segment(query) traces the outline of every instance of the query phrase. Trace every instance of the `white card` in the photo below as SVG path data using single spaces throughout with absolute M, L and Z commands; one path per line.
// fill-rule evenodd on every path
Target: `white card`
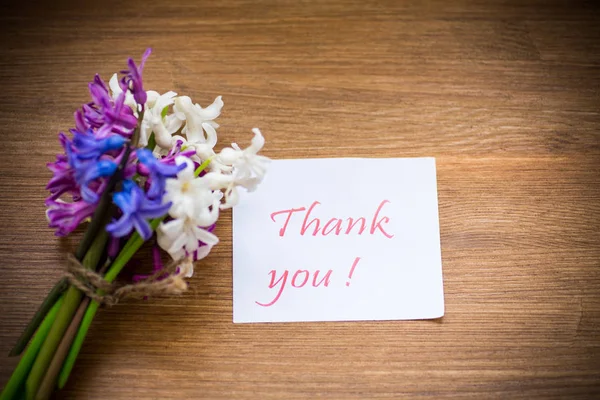
M 233 209 L 233 320 L 240 323 L 259 322 L 381 320 L 431 319 L 444 316 L 444 305 L 435 163 L 435 158 L 372 159 L 345 159 L 330 159 L 275 160 L 270 165 L 265 179 L 255 192 L 242 194 L 239 205 Z

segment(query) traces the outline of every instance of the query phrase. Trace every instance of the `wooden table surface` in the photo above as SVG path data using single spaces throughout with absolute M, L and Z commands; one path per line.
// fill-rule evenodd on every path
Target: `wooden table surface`
M 437 321 L 260 324 L 232 324 L 232 269 L 231 214 L 226 212 L 217 232 L 223 241 L 197 269 L 188 294 L 163 301 L 132 302 L 101 311 L 94 322 L 68 386 L 57 399 L 145 399 L 448 398 L 593 398 L 600 395 L 600 17 L 595 8 L 568 1 L 299 1 L 113 1 L 18 3 L 0 6 L 2 41 L 0 45 L 0 205 L 0 385 L 4 384 L 17 361 L 5 355 L 62 269 L 65 251 L 73 250 L 77 239 L 58 240 L 46 224 L 43 205 L 49 173 L 44 167 L 59 150 L 56 134 L 73 126 L 72 112 L 88 99 L 87 83 L 97 71 L 108 79 L 130 55 L 138 59 L 146 46 L 155 49 L 145 68 L 146 87 L 162 91 L 173 90 L 205 105 L 221 94 L 225 103 L 220 132 L 221 143 L 248 142 L 251 128 L 258 125 L 268 140 L 264 153 L 273 158 L 326 157 L 437 157 L 446 315 Z

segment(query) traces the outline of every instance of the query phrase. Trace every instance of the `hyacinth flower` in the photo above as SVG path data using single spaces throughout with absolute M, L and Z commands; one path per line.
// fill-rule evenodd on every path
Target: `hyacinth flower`
M 77 130 L 84 131 L 89 128 L 96 129 L 104 127 L 106 129 L 97 131 L 100 136 L 104 136 L 109 132 L 115 133 L 125 137 L 130 137 L 137 124 L 137 118 L 135 117 L 131 108 L 125 105 L 125 93 L 113 100 L 109 94 L 108 89 L 100 77 L 97 74 L 93 81 L 89 85 L 89 91 L 92 98 L 91 102 L 83 105 L 81 110 L 75 112 L 75 119 Z
M 75 154 L 77 158 L 82 160 L 93 159 L 97 159 L 102 155 L 110 151 L 122 148 L 127 141 L 124 137 L 117 135 L 103 136 L 105 135 L 95 135 L 93 130 L 89 129 L 84 133 L 76 130 L 72 130 L 73 136 L 73 146 L 76 150 Z
M 258 155 L 264 144 L 262 134 L 256 128 L 250 146 L 244 150 L 235 144 L 216 152 L 218 119 L 223 106 L 223 99 L 217 95 L 213 103 L 204 108 L 186 96 L 179 96 L 172 90 L 162 94 L 144 88 L 143 71 L 150 52 L 148 48 L 139 64 L 129 58 L 120 78 L 114 75 L 108 87 L 97 74 L 88 85 L 90 99 L 75 112 L 71 139 L 62 132 L 58 138 L 63 151 L 48 167 L 52 174 L 47 186 L 49 193 L 46 203 L 49 226 L 60 236 L 66 236 L 79 227 L 86 226 L 83 237 L 73 257 L 98 278 L 108 283 L 113 282 L 145 242 L 153 243 L 154 271 L 163 271 L 160 252 L 166 252 L 172 259 L 171 266 L 158 275 L 159 284 L 193 276 L 194 262 L 206 258 L 219 240 L 215 228 L 222 209 L 229 208 L 238 201 L 238 189 L 254 191 L 265 175 L 268 158 Z M 11 353 L 15 355 L 24 351 L 23 357 L 0 395 L 0 400 L 14 399 L 20 391 L 29 399 L 48 399 L 54 389 L 65 385 L 105 292 L 90 286 L 91 282 L 70 275 L 52 289 Z M 180 294 L 187 285 L 172 288 L 168 295 Z M 137 281 L 146 277 L 135 275 Z
M 233 207 L 238 203 L 239 199 L 237 188 L 242 187 L 250 192 L 255 190 L 257 185 L 261 183 L 266 173 L 269 158 L 257 154 L 264 145 L 264 138 L 258 128 L 253 129 L 254 136 L 249 147 L 243 150 L 238 145 L 234 143 L 231 148 L 224 148 L 216 158 L 218 165 L 224 165 L 231 170 L 231 174 L 225 174 L 217 172 L 210 172 L 205 175 L 211 189 L 216 190 L 225 190 L 225 197 L 226 201 L 220 207 L 224 209 Z
M 193 218 L 184 217 L 171 220 L 160 225 L 159 230 L 158 241 L 159 245 L 169 253 L 173 259 L 177 259 L 195 252 L 200 248 L 200 242 L 211 247 L 217 244 L 219 240 L 218 237 L 207 229 L 197 225 Z
M 149 199 L 143 191 L 137 184 L 130 180 L 123 181 L 123 191 L 114 194 L 113 199 L 114 203 L 119 207 L 123 214 L 119 219 L 107 225 L 106 230 L 114 237 L 122 237 L 128 235 L 134 228 L 144 240 L 148 240 L 151 236 L 152 230 L 147 220 L 153 218 L 159 218 L 166 214 L 170 207 L 170 203 L 163 204 L 159 201 Z
M 74 137 L 72 141 L 68 139 L 64 133 L 59 134 L 59 140 L 66 154 L 58 155 L 56 162 L 48 164 L 48 168 L 54 173 L 46 188 L 52 193 L 45 203 L 49 208 L 46 214 L 51 228 L 56 229 L 56 236 L 65 236 L 77 228 L 80 224 L 94 213 L 99 195 L 105 187 L 105 182 L 99 182 L 98 179 L 114 175 L 118 163 L 108 160 L 100 160 L 101 156 L 106 153 L 123 147 L 125 139 L 116 135 L 101 139 L 96 138 L 93 131 L 89 129 L 85 134 L 72 129 Z M 64 193 L 71 196 L 71 203 L 59 199 Z
M 71 142 L 65 134 L 62 132 L 58 135 L 61 146 L 65 152 L 65 154 L 57 154 L 55 162 L 49 163 L 47 165 L 48 169 L 53 173 L 53 176 L 47 184 L 46 188 L 51 194 L 48 200 L 53 200 L 57 199 L 62 195 L 66 193 L 73 195 L 78 195 L 78 190 L 77 183 L 74 176 L 75 172 L 70 165 L 66 154 L 67 148 L 71 146 Z
M 164 163 L 157 159 L 149 149 L 138 149 L 136 152 L 138 159 L 148 173 L 150 182 L 147 194 L 148 198 L 153 199 L 161 198 L 165 189 L 166 181 L 167 178 L 171 178 L 177 175 L 186 165 L 171 165 L 167 163 Z
M 175 139 L 183 141 L 185 146 L 194 149 L 198 157 L 202 159 L 206 159 L 215 155 L 214 148 L 217 143 L 217 134 L 216 130 L 220 125 L 214 121 L 220 114 L 224 104 L 220 95 L 217 97 L 212 104 L 203 109 L 198 103 L 194 104 L 190 98 L 186 96 L 181 96 L 174 99 L 174 116 L 181 121 L 185 121 L 185 125 L 181 131 L 186 137 L 178 136 Z M 156 142 L 161 146 L 166 147 L 164 143 L 168 143 L 168 138 L 162 138 Z
M 182 121 L 173 114 L 167 114 L 168 108 L 175 103 L 173 102 L 178 94 L 170 90 L 162 95 L 155 91 L 150 90 L 146 92 L 147 99 L 144 107 L 145 111 L 140 129 L 139 146 L 147 146 L 149 143 L 149 138 L 154 135 L 154 140 L 164 145 L 169 145 L 162 140 L 170 142 L 172 134 L 178 131 L 182 125 Z M 121 94 L 125 92 L 125 99 L 124 104 L 131 108 L 134 114 L 138 116 L 137 104 L 133 96 L 129 91 L 123 92 L 116 73 L 109 81 L 109 87 L 112 93 L 113 99 L 118 99 Z
M 202 241 L 199 241 L 198 246 L 198 247 L 195 251 L 191 252 L 192 260 L 195 261 L 201 260 L 208 256 L 214 245 L 210 245 Z M 204 229 L 208 232 L 212 233 L 216 227 L 216 223 Z
M 73 231 L 86 219 L 92 216 L 97 205 L 83 201 L 78 201 L 69 203 L 59 200 L 49 200 L 46 201 L 47 210 L 46 213 L 50 228 L 56 229 L 55 236 L 65 236 Z
M 54 174 L 45 188 L 50 192 L 49 200 L 56 200 L 64 194 L 69 194 L 72 196 L 78 196 L 79 192 L 76 180 L 75 179 L 75 172 L 71 167 L 66 156 L 64 155 L 57 155 L 55 162 L 47 164 L 48 169 Z
M 161 162 L 165 164 L 172 165 L 177 165 L 176 160 L 178 156 L 182 156 L 186 158 L 192 159 L 192 157 L 196 155 L 196 151 L 194 149 L 186 148 L 184 151 L 183 147 L 184 143 L 182 140 L 176 140 L 171 148 L 166 155 L 161 158 Z
M 144 53 L 139 68 L 135 63 L 133 59 L 129 58 L 128 61 L 128 69 L 121 71 L 124 75 L 120 83 L 121 89 L 125 92 L 130 90 L 136 102 L 142 106 L 146 103 L 147 97 L 146 91 L 144 90 L 143 85 L 142 74 L 145 62 L 151 53 L 151 49 L 147 49 Z
M 123 137 L 113 134 L 107 137 L 97 136 L 91 128 L 84 133 L 72 130 L 74 136 L 73 141 L 65 146 L 68 161 L 74 172 L 74 177 L 77 184 L 80 185 L 81 195 L 84 201 L 95 204 L 100 196 L 89 187 L 89 183 L 99 178 L 112 176 L 117 168 L 117 162 L 110 160 L 100 158 L 107 153 L 122 148 L 126 141 Z

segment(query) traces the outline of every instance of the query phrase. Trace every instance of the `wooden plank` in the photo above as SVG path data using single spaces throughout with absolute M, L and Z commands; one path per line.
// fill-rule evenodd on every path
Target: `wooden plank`
M 434 1 L 412 2 L 378 1 L 280 2 L 232 0 L 227 2 L 136 0 L 97 2 L 75 5 L 62 1 L 27 8 L 17 3 L 0 5 L 0 29 L 7 40 L 0 44 L 0 144 L 4 152 L 0 162 L 0 353 L 6 354 L 47 290 L 60 275 L 64 254 L 76 246 L 77 236 L 60 241 L 45 227 L 44 186 L 50 175 L 44 167 L 60 149 L 55 134 L 72 126 L 72 112 L 87 99 L 87 82 L 96 71 L 108 79 L 130 54 L 137 58 L 148 45 L 155 50 L 145 69 L 146 87 L 164 91 L 172 89 L 205 105 L 221 94 L 226 102 L 219 133 L 221 144 L 249 142 L 251 127 L 260 126 L 267 139 L 265 154 L 274 158 L 436 156 L 437 162 L 446 316 L 434 321 L 232 325 L 231 213 L 223 213 L 216 232 L 222 241 L 197 269 L 189 292 L 182 297 L 126 303 L 98 313 L 68 386 L 57 398 L 117 399 L 144 398 L 177 399 L 426 398 L 555 398 L 588 399 L 600 397 L 600 135 L 597 11 L 591 3 L 556 1 Z M 0 385 L 4 385 L 17 359 L 0 357 Z

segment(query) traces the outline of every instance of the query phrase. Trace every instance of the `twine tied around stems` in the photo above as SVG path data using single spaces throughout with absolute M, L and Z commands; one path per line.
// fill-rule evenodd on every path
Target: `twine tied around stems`
M 180 295 L 189 288 L 182 271 L 191 260 L 185 258 L 171 262 L 165 267 L 137 283 L 127 284 L 121 286 L 105 281 L 103 275 L 99 273 L 86 268 L 70 253 L 67 257 L 65 276 L 71 284 L 91 299 L 101 304 L 112 306 L 116 304 L 121 300 L 128 298 L 143 298 L 149 296 L 159 296 Z

